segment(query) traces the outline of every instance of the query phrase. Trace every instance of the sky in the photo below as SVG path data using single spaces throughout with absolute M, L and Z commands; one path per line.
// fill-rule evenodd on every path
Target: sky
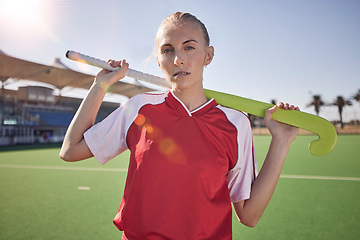
M 265 102 L 273 100 L 287 102 L 299 106 L 304 112 L 315 113 L 313 107 L 306 107 L 314 95 L 320 95 L 324 102 L 331 103 L 340 95 L 349 100 L 360 88 L 360 0 L 259 0 L 255 1 L 235 0 L 230 1 L 194 0 L 117 0 L 0 0 L 0 50 L 11 56 L 43 64 L 50 64 L 54 58 L 60 58 L 63 63 L 74 70 L 95 75 L 99 69 L 65 59 L 66 50 L 73 50 L 102 59 L 127 59 L 131 68 L 152 74 L 162 76 L 154 55 L 155 34 L 162 20 L 174 12 L 179 11 L 190 12 L 199 18 L 207 27 L 210 37 L 210 43 L 215 49 L 215 59 L 204 71 L 204 88 L 228 93 Z M 344 108 L 344 120 L 360 119 L 360 102 L 354 102 L 353 106 Z M 319 115 L 329 120 L 339 119 L 336 106 L 322 107 Z

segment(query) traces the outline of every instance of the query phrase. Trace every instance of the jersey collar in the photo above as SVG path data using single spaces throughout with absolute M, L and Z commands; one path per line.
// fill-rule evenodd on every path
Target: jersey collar
M 215 100 L 216 99 L 212 98 L 205 103 L 201 106 L 196 109 L 189 111 L 189 110 L 181 100 L 175 96 L 175 94 L 170 90 L 168 93 L 168 99 L 172 105 L 176 108 L 177 112 L 182 116 L 190 116 L 200 115 L 204 113 L 217 106 L 218 105 Z

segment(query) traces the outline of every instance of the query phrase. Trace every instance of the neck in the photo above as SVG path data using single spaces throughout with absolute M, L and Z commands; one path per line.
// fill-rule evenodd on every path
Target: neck
M 183 102 L 190 112 L 198 108 L 204 104 L 208 101 L 205 94 L 204 90 L 201 86 L 201 88 L 181 89 L 172 88 L 172 90 L 173 94 Z

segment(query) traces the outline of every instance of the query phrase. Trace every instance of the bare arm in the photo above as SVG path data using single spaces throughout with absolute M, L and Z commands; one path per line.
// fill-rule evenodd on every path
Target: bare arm
M 268 204 L 273 194 L 281 173 L 282 168 L 291 143 L 295 138 L 297 134 L 297 128 L 284 124 L 272 120 L 272 113 L 274 113 L 278 107 L 285 109 L 296 110 L 300 109 L 291 105 L 289 108 L 288 104 L 279 103 L 278 105 L 266 111 L 265 118 L 265 122 L 272 136 L 272 138 L 268 152 L 263 165 L 259 173 L 252 186 L 251 194 L 249 199 L 237 202 L 233 204 L 236 213 L 240 221 L 244 224 L 250 227 L 255 227 Z
M 109 61 L 113 67 L 122 66 L 119 71 L 111 72 L 104 70 L 100 71 L 96 77 L 92 85 L 70 124 L 65 136 L 59 156 L 66 161 L 78 161 L 89 158 L 93 156 L 84 139 L 83 135 L 90 127 L 94 125 L 95 119 L 107 90 L 115 82 L 123 78 L 128 65 L 124 59 L 122 62 Z

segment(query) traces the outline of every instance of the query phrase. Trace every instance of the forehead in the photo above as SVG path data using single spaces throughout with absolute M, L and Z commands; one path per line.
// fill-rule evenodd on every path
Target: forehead
M 178 24 L 171 22 L 164 23 L 159 29 L 157 36 L 157 40 L 158 46 L 163 46 L 161 45 L 169 44 L 174 45 L 172 44 L 182 43 L 189 40 L 194 40 L 201 44 L 205 44 L 202 35 L 201 31 L 198 25 L 192 22 L 187 21 L 179 24 Z

